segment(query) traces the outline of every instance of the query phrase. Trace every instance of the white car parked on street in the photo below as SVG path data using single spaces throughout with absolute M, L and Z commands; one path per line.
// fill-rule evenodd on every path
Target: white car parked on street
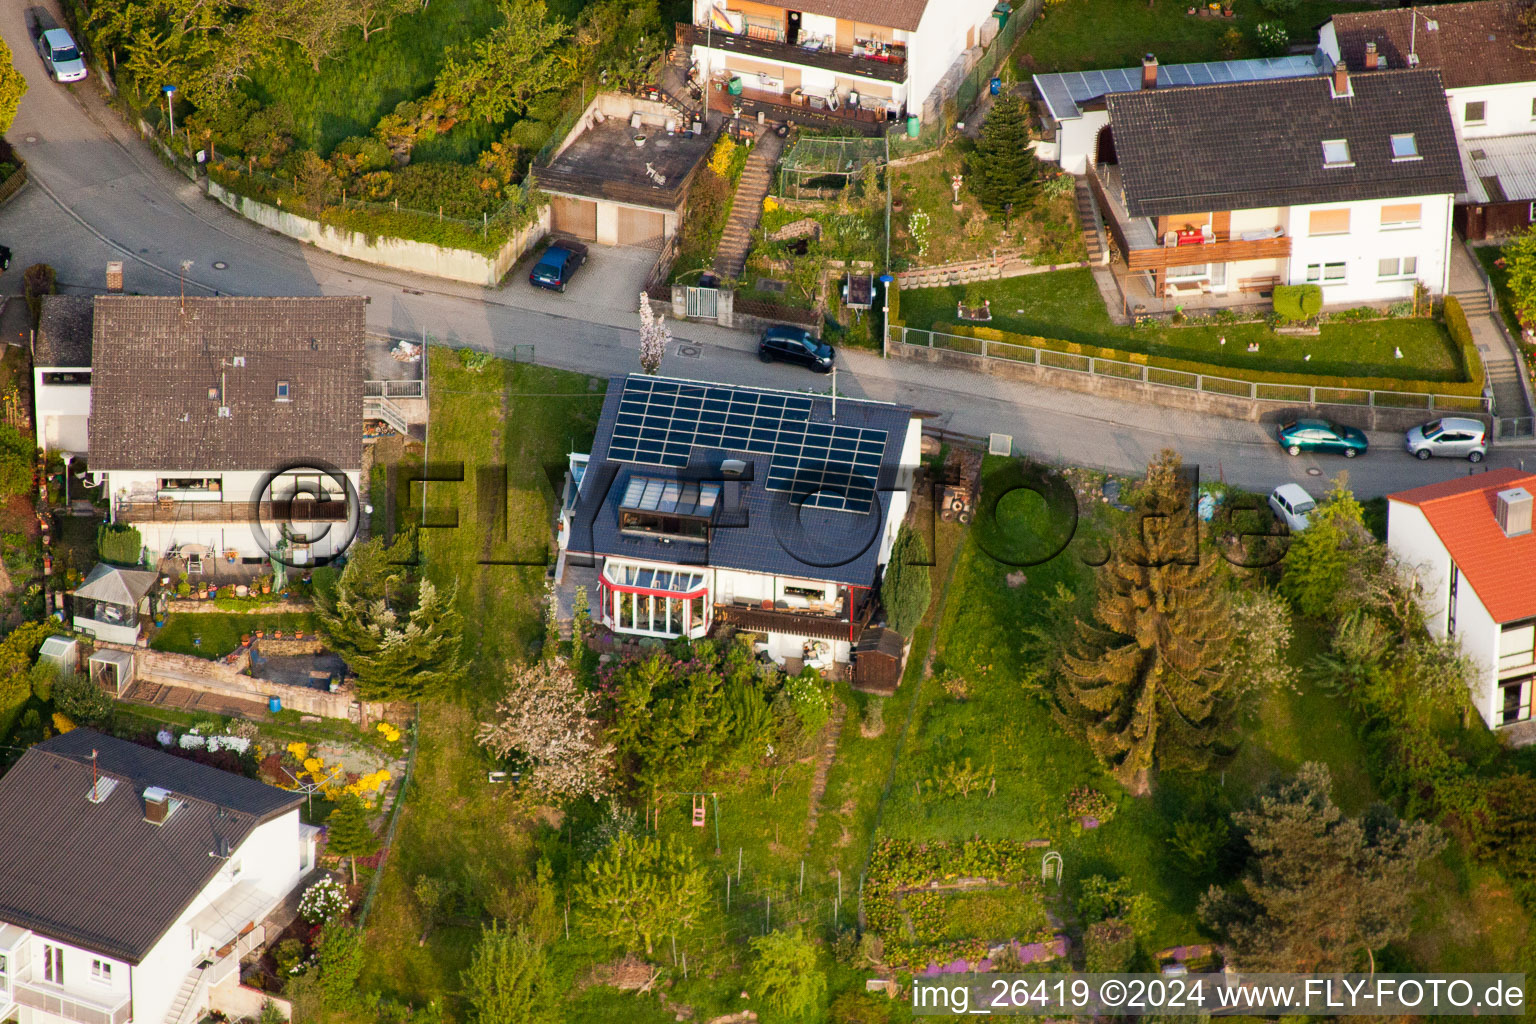
M 1276 487 L 1269 496 L 1268 503 L 1278 519 L 1284 522 L 1290 532 L 1299 532 L 1309 525 L 1309 514 L 1316 509 L 1316 501 L 1304 488 L 1292 483 L 1287 483 Z

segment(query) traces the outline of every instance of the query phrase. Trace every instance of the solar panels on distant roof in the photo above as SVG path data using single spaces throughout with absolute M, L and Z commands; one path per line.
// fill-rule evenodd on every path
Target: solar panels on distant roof
M 1321 66 L 1312 55 L 1290 55 L 1280 57 L 1201 63 L 1161 65 L 1158 70 L 1158 87 L 1205 85 L 1298 77 L 1321 73 Z M 1141 88 L 1142 67 L 1035 75 L 1036 90 L 1044 97 L 1053 117 L 1059 119 L 1079 117 L 1080 104 L 1112 93 L 1137 91 Z
M 694 446 L 747 452 L 771 459 L 766 489 L 789 494 L 804 507 L 866 513 L 875 500 L 878 472 L 888 437 L 885 430 L 811 422 L 812 398 L 674 381 L 633 378 L 627 382 L 618 407 L 607 457 L 618 461 L 679 468 L 687 465 Z M 648 500 L 650 478 L 633 477 L 623 500 L 623 508 L 640 508 L 629 502 Z M 632 495 L 638 483 L 642 490 Z

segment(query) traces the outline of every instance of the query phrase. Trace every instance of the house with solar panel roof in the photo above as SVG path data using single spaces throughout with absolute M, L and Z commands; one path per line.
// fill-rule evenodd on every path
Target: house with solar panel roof
M 590 455 L 573 455 L 561 517 L 558 574 L 565 585 L 586 584 L 596 619 L 617 634 L 654 638 L 703 637 L 720 624 L 758 635 L 758 647 L 777 662 L 841 671 L 863 659 L 867 672 L 899 666 L 905 641 L 882 626 L 878 586 L 906 512 L 920 453 L 921 426 L 910 408 L 882 402 L 636 375 L 611 381 Z

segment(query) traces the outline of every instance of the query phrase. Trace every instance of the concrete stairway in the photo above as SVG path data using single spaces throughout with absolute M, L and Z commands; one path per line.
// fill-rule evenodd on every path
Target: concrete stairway
M 1504 346 L 1500 344 L 1491 351 L 1483 353 L 1488 386 L 1492 391 L 1495 415 L 1506 417 L 1521 417 L 1527 415 L 1523 390 L 1520 383 L 1518 365 L 1503 351 Z M 1480 321 L 1487 322 L 1490 329 L 1485 336 L 1496 337 L 1492 326 L 1493 308 L 1485 289 L 1459 291 L 1455 295 L 1476 335 L 1482 334 L 1476 330 Z
M 1108 262 L 1108 254 L 1101 218 L 1085 176 L 1076 176 L 1075 181 L 1076 208 L 1090 264 L 1101 265 Z
M 732 209 L 715 256 L 713 271 L 722 278 L 737 279 L 743 272 L 752 239 L 752 233 L 760 221 L 763 201 L 771 187 L 773 172 L 783 147 L 783 141 L 775 132 L 769 131 L 760 136 L 747 160 L 734 197 Z
M 193 1003 L 198 995 L 201 982 L 205 972 L 205 968 L 194 968 L 189 972 L 184 981 L 164 1019 L 164 1024 L 187 1024 L 188 1020 L 195 1019 Z

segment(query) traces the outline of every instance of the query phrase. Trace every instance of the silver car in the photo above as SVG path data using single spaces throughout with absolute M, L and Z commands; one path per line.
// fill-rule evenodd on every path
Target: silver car
M 1290 532 L 1298 532 L 1309 526 L 1309 514 L 1316 509 L 1316 501 L 1304 488 L 1292 483 L 1277 486 L 1268 497 L 1268 504 L 1279 520 L 1283 521 Z
M 37 37 L 37 49 L 51 77 L 62 83 L 82 81 L 87 77 L 87 69 L 79 49 L 69 32 L 61 27 L 42 31 Z
M 1468 418 L 1444 417 L 1410 429 L 1406 434 L 1405 449 L 1421 461 L 1434 456 L 1464 457 L 1474 463 L 1482 461 L 1487 452 L 1487 427 L 1479 420 Z

